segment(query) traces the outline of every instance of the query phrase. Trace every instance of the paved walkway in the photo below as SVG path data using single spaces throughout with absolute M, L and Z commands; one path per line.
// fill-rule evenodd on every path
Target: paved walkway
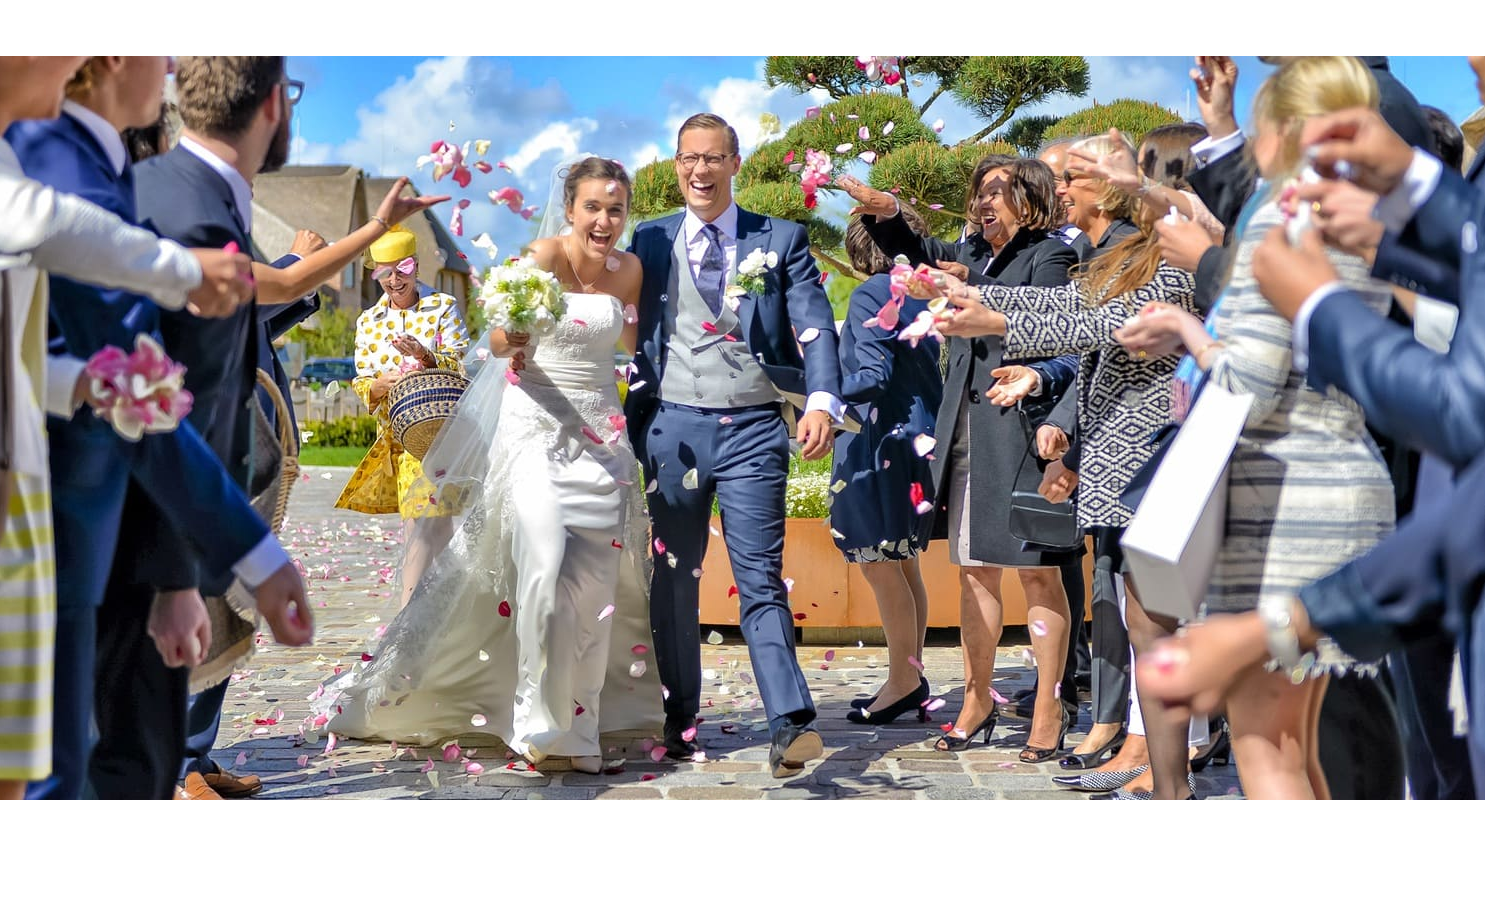
M 246 668 L 234 674 L 215 758 L 223 765 L 264 779 L 263 799 L 300 797 L 566 799 L 1082 799 L 1088 795 L 1054 788 L 1049 776 L 1062 773 L 1055 761 L 1029 765 L 1017 759 L 1029 730 L 1028 721 L 1004 716 L 990 746 L 961 753 L 937 753 L 930 746 L 961 704 L 962 656 L 956 644 L 927 646 L 926 671 L 934 692 L 946 702 L 923 724 L 912 718 L 883 729 L 854 725 L 844 719 L 850 699 L 871 694 L 882 680 L 885 649 L 852 644 L 802 645 L 798 651 L 818 709 L 826 753 L 800 776 L 775 781 L 768 772 L 766 727 L 761 709 L 734 708 L 734 702 L 755 691 L 738 676 L 751 671 L 745 647 L 731 638 L 710 634 L 703 645 L 704 683 L 702 740 L 709 758 L 706 763 L 653 762 L 649 752 L 655 743 L 649 734 L 607 735 L 603 749 L 610 771 L 599 776 L 556 770 L 531 771 L 501 747 L 468 747 L 458 759 L 446 761 L 441 750 L 338 740 L 333 748 L 300 732 L 311 694 L 324 679 L 351 666 L 370 644 L 373 633 L 395 613 L 393 566 L 401 545 L 399 518 L 365 516 L 331 508 L 350 470 L 309 468 L 294 491 L 284 543 L 306 569 L 318 630 L 313 647 L 291 649 L 265 642 Z M 994 685 L 1006 697 L 1031 682 L 1022 645 L 1000 647 Z M 1197 777 L 1199 795 L 1214 799 L 1238 794 L 1234 768 L 1213 766 Z M 1090 707 L 1086 705 L 1068 745 L 1085 735 Z

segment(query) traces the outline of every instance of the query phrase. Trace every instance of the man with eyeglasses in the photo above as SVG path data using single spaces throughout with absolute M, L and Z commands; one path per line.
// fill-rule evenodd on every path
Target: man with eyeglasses
M 794 651 L 794 620 L 782 569 L 786 484 L 792 434 L 803 446 L 802 459 L 817 460 L 831 451 L 835 425 L 843 420 L 836 329 L 804 226 L 742 210 L 733 202 L 732 185 L 741 163 L 735 131 L 719 116 L 703 113 L 690 117 L 680 128 L 675 165 L 686 210 L 638 226 L 630 246 L 644 268 L 634 385 L 625 404 L 629 435 L 645 471 L 656 550 L 649 605 L 656 655 L 666 694 L 665 747 L 672 758 L 689 759 L 701 752 L 695 729 L 701 688 L 699 592 L 713 493 L 719 498 L 723 532 L 740 602 L 740 622 L 769 721 L 773 776 L 790 777 L 822 754 L 822 739 L 812 726 L 816 710 Z

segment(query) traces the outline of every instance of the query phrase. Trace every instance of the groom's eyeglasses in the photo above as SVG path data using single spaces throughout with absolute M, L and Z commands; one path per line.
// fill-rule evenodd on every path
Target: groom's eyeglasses
M 718 169 L 729 159 L 730 155 L 721 153 L 679 153 L 674 158 L 679 166 L 686 169 L 694 169 L 698 163 L 703 161 L 709 169 Z

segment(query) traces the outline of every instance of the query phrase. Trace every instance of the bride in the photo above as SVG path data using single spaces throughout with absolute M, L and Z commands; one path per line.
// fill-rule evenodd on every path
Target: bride
M 566 311 L 555 329 L 530 347 L 528 335 L 491 331 L 491 353 L 423 461 L 431 492 L 460 505 L 462 525 L 418 585 L 411 603 L 397 615 L 370 661 L 325 693 L 330 732 L 350 737 L 424 744 L 480 733 L 497 736 L 531 762 L 566 756 L 579 771 L 601 771 L 600 731 L 661 728 L 664 715 L 647 614 L 648 526 L 635 458 L 625 434 L 613 363 L 614 347 L 634 347 L 635 310 L 643 273 L 637 257 L 614 249 L 628 220 L 630 177 L 619 163 L 590 156 L 561 170 L 563 195 L 549 207 L 563 210 L 566 228 L 544 228 L 528 250 L 540 267 L 553 272 L 565 288 Z

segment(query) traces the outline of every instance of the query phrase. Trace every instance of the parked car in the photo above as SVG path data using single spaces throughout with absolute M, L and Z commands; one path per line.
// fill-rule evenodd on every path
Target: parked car
M 332 382 L 351 382 L 356 376 L 356 368 L 352 356 L 342 358 L 313 358 L 306 362 L 297 380 L 299 383 L 306 384 L 312 383 L 325 384 Z

